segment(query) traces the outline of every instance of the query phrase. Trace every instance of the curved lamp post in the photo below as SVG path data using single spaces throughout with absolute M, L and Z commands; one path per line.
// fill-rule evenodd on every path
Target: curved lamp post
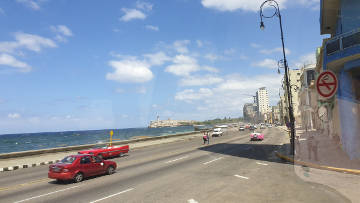
M 284 66 L 285 72 L 285 80 L 287 89 L 287 93 L 289 104 L 289 116 L 290 120 L 291 136 L 291 141 L 290 139 L 291 147 L 291 155 L 294 155 L 295 151 L 295 147 L 294 143 L 295 139 L 295 120 L 293 112 L 292 97 L 290 84 L 289 79 L 289 69 L 286 58 L 284 42 L 283 31 L 282 26 L 282 22 L 279 5 L 278 4 L 275 0 L 266 0 L 261 4 L 260 9 L 260 18 L 261 20 L 260 25 L 260 29 L 263 30 L 265 29 L 265 24 L 264 26 L 263 18 L 271 18 L 275 17 L 275 16 L 279 18 L 282 46 L 283 56 L 283 60 L 282 62 Z M 264 15 L 263 10 L 264 5 L 265 6 L 275 8 L 275 12 L 271 15 Z

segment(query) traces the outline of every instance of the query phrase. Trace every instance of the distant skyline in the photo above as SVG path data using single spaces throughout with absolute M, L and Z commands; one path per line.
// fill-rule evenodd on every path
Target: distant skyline
M 142 127 L 146 126 L 159 115 L 160 119 L 205 120 L 217 118 L 242 116 L 243 104 L 252 102 L 258 88 L 267 87 L 270 105 L 276 105 L 282 76 L 277 74 L 277 62 L 282 56 L 278 19 L 265 19 L 265 31 L 259 29 L 259 6 L 264 1 L 230 0 L 204 0 L 144 1 L 122 0 L 94 1 L 80 0 L 76 1 L 64 0 L 17 0 L 0 2 L 0 21 L 3 26 L 0 38 L 0 134 L 14 133 Z M 282 11 L 287 56 L 291 68 L 299 68 L 305 63 L 312 63 L 315 59 L 315 49 L 322 44 L 319 28 L 319 0 L 299 1 L 279 0 Z

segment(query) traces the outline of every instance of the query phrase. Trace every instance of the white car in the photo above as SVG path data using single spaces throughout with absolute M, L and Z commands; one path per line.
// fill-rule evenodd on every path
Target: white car
M 222 128 L 216 128 L 213 130 L 212 137 L 218 137 L 223 135 L 223 133 L 221 129 Z

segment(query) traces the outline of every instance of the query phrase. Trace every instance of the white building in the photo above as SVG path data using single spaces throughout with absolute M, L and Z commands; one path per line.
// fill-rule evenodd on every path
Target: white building
M 260 87 L 256 94 L 258 108 L 258 112 L 262 115 L 264 115 L 269 112 L 270 112 L 269 101 L 268 93 L 265 87 L 262 87 L 261 89 Z

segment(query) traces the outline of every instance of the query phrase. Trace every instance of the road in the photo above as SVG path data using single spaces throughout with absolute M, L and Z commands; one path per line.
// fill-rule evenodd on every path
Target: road
M 202 202 L 333 202 L 351 202 L 342 195 L 333 189 L 323 185 L 302 181 L 294 172 L 294 166 L 279 160 L 273 153 L 287 138 L 284 132 L 276 128 L 262 130 L 265 135 L 264 141 L 249 141 L 249 131 L 241 132 L 234 130 L 228 130 L 222 137 L 210 139 L 210 145 L 203 145 L 202 140 L 196 139 L 185 139 L 180 142 L 164 144 L 143 148 L 130 152 L 128 156 L 112 159 L 117 162 L 118 166 L 117 172 L 113 175 L 90 178 L 80 183 L 75 184 L 69 183 L 59 183 L 47 178 L 48 166 L 44 166 L 0 173 L 0 202 L 114 202 L 187 202 L 191 203 Z

